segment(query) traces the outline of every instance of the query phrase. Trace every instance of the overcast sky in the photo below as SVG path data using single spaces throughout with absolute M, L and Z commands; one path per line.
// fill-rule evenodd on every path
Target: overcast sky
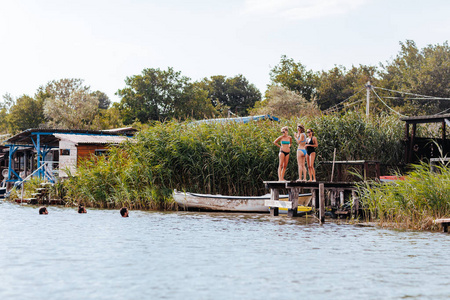
M 335 65 L 351 66 L 360 64 L 373 65 L 392 59 L 400 50 L 399 42 L 412 38 L 420 49 L 430 44 L 442 44 L 450 38 L 450 0 L 444 0 L 186 0 L 82 0 L 72 1 L 50 0 L 0 0 L 0 96 L 9 93 L 15 98 L 25 94 L 33 96 L 39 86 L 44 85 L 49 81 L 64 78 L 81 78 L 94 90 L 105 92 L 114 101 L 120 101 L 114 92 L 125 87 L 125 77 L 140 74 L 144 68 L 172 68 L 195 81 L 214 75 L 234 76 L 241 73 L 263 93 L 269 81 L 269 71 L 280 62 L 281 55 L 285 55 L 315 71 L 328 70 Z

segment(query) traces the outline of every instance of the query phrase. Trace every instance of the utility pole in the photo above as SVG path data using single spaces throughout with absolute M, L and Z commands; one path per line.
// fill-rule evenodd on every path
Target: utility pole
M 368 118 L 369 114 L 369 109 L 370 97 L 370 93 L 371 87 L 372 89 L 371 83 L 372 82 L 368 81 L 365 86 L 367 91 L 366 94 L 366 115 Z

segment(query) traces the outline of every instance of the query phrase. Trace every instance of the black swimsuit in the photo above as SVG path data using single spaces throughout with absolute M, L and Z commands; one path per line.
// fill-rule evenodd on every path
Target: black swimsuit
M 286 156 L 290 154 L 289 152 L 281 151 L 280 149 L 280 152 L 284 154 Z
M 315 147 L 306 147 L 307 151 L 308 156 L 309 155 L 315 152 Z M 313 138 L 309 139 L 308 139 L 306 143 L 306 144 L 313 145 L 314 143 L 312 142 Z

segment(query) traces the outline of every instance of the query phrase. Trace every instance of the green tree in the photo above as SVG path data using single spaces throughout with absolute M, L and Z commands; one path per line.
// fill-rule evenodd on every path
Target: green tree
M 125 124 L 131 124 L 136 120 L 146 123 L 152 120 L 161 120 L 173 118 L 203 117 L 204 114 L 210 114 L 214 110 L 203 93 L 191 83 L 189 78 L 181 75 L 181 72 L 177 72 L 169 67 L 168 70 L 163 70 L 151 68 L 143 70 L 141 75 L 136 75 L 126 78 L 127 87 L 118 91 L 116 94 L 122 98 L 118 106 Z
M 87 129 L 92 128 L 92 123 L 95 117 L 98 113 L 99 102 L 98 98 L 91 93 L 89 87 L 83 85 L 83 79 L 61 79 L 61 80 L 49 82 L 46 87 L 39 87 L 36 98 L 45 98 L 44 107 L 44 114 L 47 119 L 50 126 L 62 128 L 77 129 Z
M 405 43 L 400 42 L 401 49 L 395 58 L 384 65 L 381 65 L 382 69 L 380 72 L 381 80 L 380 85 L 385 88 L 393 90 L 422 95 L 446 98 L 450 98 L 450 49 L 447 41 L 441 45 L 429 45 L 419 51 L 414 41 L 407 39 Z M 399 108 L 404 112 L 408 114 L 431 114 L 450 108 L 449 101 L 424 100 L 415 98 L 421 98 L 412 95 L 393 93 L 382 92 L 386 95 L 397 97 L 388 101 L 391 105 Z
M 109 108 L 111 104 L 111 100 L 109 98 L 106 94 L 102 92 L 97 90 L 97 91 L 91 93 L 92 96 L 97 97 L 97 98 L 99 101 L 99 109 L 101 109 L 105 110 Z
M 6 117 L 8 125 L 10 132 L 14 133 L 28 129 L 33 128 L 38 128 L 41 124 L 45 122 L 44 112 L 43 107 L 43 100 L 41 99 L 36 100 L 26 95 L 23 95 L 15 101 L 15 104 L 10 108 L 9 113 Z
M 316 95 L 318 104 L 320 109 L 324 110 L 344 101 L 364 88 L 365 84 L 370 80 L 372 84 L 376 83 L 375 75 L 377 71 L 376 67 L 360 65 L 358 68 L 354 66 L 349 70 L 342 66 L 336 66 L 328 71 L 322 71 L 319 78 Z M 364 97 L 363 92 L 359 98 Z
M 307 101 L 305 98 L 293 91 L 287 89 L 287 88 L 279 86 L 269 86 L 266 92 L 264 100 L 255 104 L 255 106 L 251 111 L 251 115 L 269 114 L 278 117 L 289 119 L 293 117 L 300 117 L 314 115 L 319 115 L 320 111 L 314 102 Z
M 230 78 L 222 75 L 211 76 L 210 78 L 204 78 L 201 82 L 197 83 L 200 87 L 208 92 L 208 97 L 216 109 L 221 110 L 224 108 L 228 108 L 233 112 L 242 115 L 247 114 L 248 110 L 253 107 L 256 102 L 261 100 L 261 93 L 254 84 L 250 84 L 248 80 L 242 75 L 240 74 Z
M 292 91 L 294 91 L 305 98 L 306 100 L 311 101 L 314 97 L 316 90 L 318 82 L 318 75 L 311 70 L 307 70 L 306 67 L 299 62 L 298 63 L 284 55 L 281 58 L 280 63 L 271 70 L 270 74 L 270 78 L 273 85 L 280 85 Z

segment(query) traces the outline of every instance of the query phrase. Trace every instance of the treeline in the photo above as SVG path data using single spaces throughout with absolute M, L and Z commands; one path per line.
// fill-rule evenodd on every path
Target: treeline
M 137 128 L 142 124 L 150 124 L 154 121 L 196 119 L 226 116 L 230 114 L 241 115 L 267 113 L 282 117 L 288 117 L 298 115 L 318 115 L 322 111 L 331 108 L 355 95 L 352 99 L 355 104 L 366 96 L 361 92 L 368 81 L 378 88 L 377 93 L 391 109 L 408 115 L 433 114 L 450 109 L 450 100 L 426 100 L 416 95 L 424 95 L 445 98 L 450 98 L 450 50 L 447 42 L 418 49 L 414 41 L 408 40 L 400 44 L 401 49 L 393 59 L 378 66 L 359 65 L 348 69 L 342 66 L 336 66 L 330 70 L 317 72 L 306 68 L 303 64 L 283 55 L 278 65 L 274 66 L 270 72 L 271 81 L 263 97 L 259 90 L 242 75 L 231 77 L 219 75 L 194 81 L 171 68 L 164 70 L 146 67 L 140 74 L 125 78 L 125 86 L 115 93 L 121 98 L 120 102 L 112 104 L 106 94 L 100 91 L 93 91 L 80 79 L 66 79 L 54 80 L 38 88 L 35 96 L 24 95 L 16 99 L 8 94 L 4 95 L 0 110 L 0 133 L 15 133 L 26 129 L 47 126 L 57 128 L 103 129 L 134 124 Z M 377 113 L 389 110 L 384 104 L 376 100 L 370 107 Z M 401 91 L 407 94 L 397 94 L 390 91 Z

